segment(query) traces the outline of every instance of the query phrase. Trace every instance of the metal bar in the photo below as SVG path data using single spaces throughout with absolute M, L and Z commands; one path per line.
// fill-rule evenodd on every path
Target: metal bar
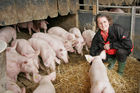
M 96 14 L 100 13 L 99 12 L 99 1 L 97 0 L 96 3 L 96 8 L 97 6 L 96 10 L 97 8 Z
M 131 18 L 131 37 L 130 37 L 134 45 L 134 41 L 135 31 L 135 15 L 136 9 L 134 5 L 132 8 L 132 10 L 131 15 L 132 13 Z M 132 54 L 133 54 L 133 53 L 132 52 Z
M 106 13 L 115 14 L 119 15 L 117 14 L 124 15 L 131 15 L 131 13 L 121 13 L 115 12 L 111 12 L 107 11 L 109 12 L 103 11 L 97 11 L 100 13 Z
M 99 7 L 103 7 L 112 8 L 132 8 L 132 6 L 115 6 L 103 5 L 99 5 Z
M 86 12 L 90 12 L 91 11 L 92 13 L 92 10 L 91 10 L 79 9 L 81 11 Z
M 79 6 L 92 6 L 92 4 L 79 4 Z

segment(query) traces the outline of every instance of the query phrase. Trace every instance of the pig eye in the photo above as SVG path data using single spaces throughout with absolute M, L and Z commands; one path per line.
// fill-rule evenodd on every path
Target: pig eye
M 63 51 L 63 49 L 60 49 L 60 51 Z
M 25 64 L 27 64 L 26 60 L 24 63 Z

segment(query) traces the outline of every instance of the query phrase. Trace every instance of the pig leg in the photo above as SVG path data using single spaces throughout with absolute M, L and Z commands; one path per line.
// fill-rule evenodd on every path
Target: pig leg
M 61 64 L 59 59 L 56 57 L 55 60 L 56 63 Z
M 88 46 L 86 44 L 86 51 L 89 52 Z
M 24 73 L 26 74 L 26 78 L 29 80 L 31 80 L 31 75 L 30 77 L 29 73 Z
M 31 35 L 32 34 L 32 30 L 31 27 L 28 27 L 29 34 Z
M 44 33 L 46 33 L 46 30 L 48 29 L 44 29 Z
M 17 31 L 20 32 L 18 25 L 17 27 Z
M 91 93 L 104 93 L 102 92 L 104 88 L 104 84 L 101 82 L 96 82 L 91 88 Z
M 13 36 L 13 40 L 16 40 L 17 34 L 16 36 L 16 32 Z
M 108 85 L 108 86 L 104 88 L 103 93 L 115 93 L 114 89 L 113 88 L 113 87 Z

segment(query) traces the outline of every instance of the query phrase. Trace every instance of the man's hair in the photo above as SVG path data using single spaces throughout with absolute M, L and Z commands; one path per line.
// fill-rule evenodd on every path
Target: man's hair
M 113 23 L 112 17 L 109 15 L 105 13 L 99 13 L 101 14 L 97 14 L 95 19 L 96 23 L 97 28 L 98 27 L 98 23 L 97 19 L 101 17 L 106 17 L 109 22 L 109 25 L 112 25 Z

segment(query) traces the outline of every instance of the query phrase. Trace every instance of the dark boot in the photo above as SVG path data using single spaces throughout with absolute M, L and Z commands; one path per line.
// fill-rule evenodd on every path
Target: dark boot
M 118 61 L 118 74 L 122 76 L 123 74 L 126 62 L 122 62 Z
M 112 59 L 114 58 L 109 58 L 108 61 L 109 64 L 108 67 L 109 70 L 113 69 L 114 65 L 116 62 L 116 58 Z

